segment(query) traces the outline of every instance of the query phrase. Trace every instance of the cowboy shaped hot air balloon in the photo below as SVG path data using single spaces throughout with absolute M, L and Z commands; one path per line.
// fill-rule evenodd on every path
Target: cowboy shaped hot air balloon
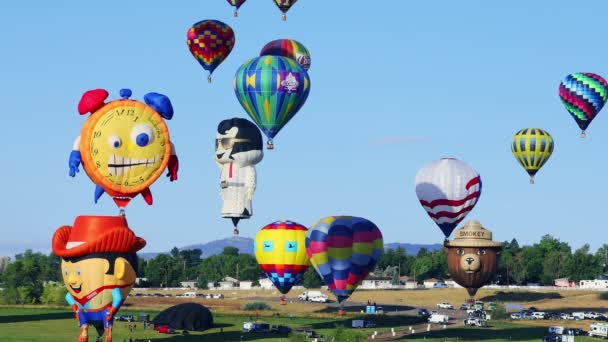
M 306 238 L 306 248 L 307 254 L 313 266 L 340 304 L 340 313 L 343 314 L 343 304 L 373 269 L 383 251 L 383 240 L 381 232 L 376 225 L 367 219 L 349 216 L 330 216 L 320 220 L 311 227 Z
M 113 321 L 116 314 L 128 296 L 135 282 L 138 265 L 138 259 L 136 252 L 143 248 L 146 244 L 145 240 L 136 236 L 129 228 L 125 216 L 78 216 L 75 221 L 73 226 L 64 226 L 57 229 L 53 236 L 52 245 L 53 253 L 61 258 L 61 270 L 64 282 L 68 291 L 65 297 L 67 302 L 72 308 L 80 328 L 80 333 L 77 342 L 88 342 L 88 327 L 92 325 L 105 335 L 105 342 L 111 342 Z
M 156 93 L 149 93 L 144 96 L 144 102 L 129 99 L 131 91 L 125 88 L 120 91 L 121 99 L 104 103 L 109 93 L 101 88 L 84 93 L 78 105 L 78 110 L 81 115 L 91 113 L 83 125 L 80 136 L 75 140 L 69 160 L 69 175 L 75 177 L 81 163 L 86 173 L 96 185 L 94 197 L 96 203 L 103 193 L 109 194 L 121 210 L 128 205 L 131 198 L 141 194 L 146 202 L 151 205 L 153 201 L 149 186 L 157 180 L 164 170 L 168 169 L 167 177 L 172 181 L 176 181 L 179 164 L 165 121 L 173 117 L 173 109 L 169 98 L 164 95 Z
M 250 218 L 253 214 L 252 203 L 257 181 L 255 165 L 263 159 L 263 143 L 260 131 L 252 122 L 241 118 L 234 118 L 221 121 L 217 129 L 214 160 L 220 169 L 220 195 L 223 201 L 222 212 L 222 217 L 231 219 L 233 223 L 235 236 L 239 233 L 237 226 L 240 220 Z
M 227 0 L 227 1 L 231 6 L 235 7 L 234 13 L 234 17 L 238 17 L 238 9 L 247 1 L 245 0 Z
M 268 137 L 267 148 L 273 149 L 273 139 L 279 132 L 296 114 L 304 104 L 310 92 L 310 82 L 308 74 L 295 60 L 280 56 L 262 56 L 248 61 L 239 68 L 234 78 L 234 87 L 237 98 L 245 110 L 264 134 Z
M 285 21 L 286 19 L 286 14 L 289 9 L 298 1 L 296 0 L 273 0 L 278 8 L 280 9 L 283 14 L 282 15 L 282 20 Z
M 428 214 L 442 231 L 447 238 L 456 227 L 473 208 L 479 199 L 482 185 L 480 176 L 475 170 L 465 163 L 457 159 L 451 158 L 445 158 L 431 162 L 418 171 L 415 181 L 415 190 L 420 203 Z
M 598 75 L 591 73 L 574 73 L 565 77 L 559 86 L 559 95 L 562 102 L 567 110 L 572 116 L 582 131 L 581 135 L 582 139 L 586 136 L 585 131 L 589 125 L 603 107 L 608 98 L 608 84 L 605 79 Z
M 292 286 L 302 279 L 303 275 L 309 267 L 310 263 L 306 251 L 305 242 L 308 229 L 300 224 L 288 220 L 286 221 L 278 221 L 267 225 L 260 230 L 255 237 L 254 252 L 257 262 L 270 280 L 283 295 L 281 298 L 281 304 L 286 304 L 284 295 L 288 293 Z
M 235 36 L 234 32 L 230 26 L 218 20 L 203 20 L 192 25 L 187 32 L 187 44 L 190 51 L 193 56 L 205 70 L 209 71 L 208 82 L 211 82 L 211 75 L 218 66 L 227 58 L 234 46 L 235 42 Z

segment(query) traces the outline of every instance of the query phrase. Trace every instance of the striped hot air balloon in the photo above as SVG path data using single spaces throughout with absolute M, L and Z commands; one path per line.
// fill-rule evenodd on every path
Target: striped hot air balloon
M 306 253 L 305 242 L 308 229 L 300 224 L 290 221 L 277 221 L 264 227 L 256 234 L 254 245 L 254 253 L 258 263 L 269 279 L 282 294 L 287 294 L 293 285 L 301 279 L 308 268 L 310 264 Z
M 574 73 L 569 75 L 560 83 L 559 90 L 559 95 L 565 107 L 572 116 L 582 131 L 581 134 L 582 139 L 586 136 L 585 131 L 591 122 L 596 116 L 605 104 L 608 98 L 608 84 L 605 79 L 598 75 L 591 73 Z
M 518 131 L 513 137 L 511 148 L 513 154 L 522 166 L 530 176 L 530 183 L 534 185 L 534 176 L 550 157 L 554 148 L 554 142 L 552 136 L 547 132 L 538 128 L 527 128 Z
M 330 216 L 320 220 L 311 227 L 306 238 L 306 251 L 312 265 L 328 287 L 336 297 L 341 305 L 353 292 L 374 267 L 383 251 L 383 240 L 381 232 L 376 225 L 367 219 L 349 216 Z
M 418 171 L 415 181 L 415 190 L 420 203 L 428 214 L 439 227 L 447 238 L 457 226 L 475 206 L 480 197 L 482 185 L 480 175 L 471 167 L 462 161 L 451 158 L 445 158 L 429 163 Z
M 238 69 L 234 79 L 234 88 L 237 98 L 245 110 L 264 134 L 268 137 L 267 148 L 273 149 L 273 139 L 278 133 L 296 114 L 304 104 L 310 92 L 310 80 L 308 74 L 295 60 L 280 56 L 263 56 L 247 61 Z
M 290 39 L 277 39 L 268 43 L 261 49 L 260 56 L 270 55 L 275 56 L 282 56 L 296 60 L 307 72 L 310 68 L 311 60 L 310 53 L 306 47 L 298 41 Z

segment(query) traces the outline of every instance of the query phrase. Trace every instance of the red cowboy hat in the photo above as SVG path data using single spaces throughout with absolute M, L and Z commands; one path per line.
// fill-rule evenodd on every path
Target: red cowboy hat
M 78 216 L 75 221 L 73 227 L 69 226 L 62 226 L 55 231 L 52 241 L 52 249 L 54 254 L 63 258 L 70 257 L 78 257 L 89 254 L 109 252 L 120 253 L 135 253 L 143 248 L 146 244 L 145 240 L 137 236 L 129 229 L 125 217 L 121 216 Z

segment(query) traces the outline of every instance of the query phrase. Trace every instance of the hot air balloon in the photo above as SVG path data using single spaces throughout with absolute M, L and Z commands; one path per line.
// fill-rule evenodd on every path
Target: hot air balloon
M 234 17 L 238 17 L 238 9 L 247 1 L 245 0 L 227 0 L 227 1 L 231 6 L 235 7 L 234 16 Z
M 417 197 L 425 210 L 442 231 L 447 238 L 456 227 L 476 205 L 481 193 L 482 184 L 480 176 L 475 170 L 465 163 L 457 159 L 451 158 L 445 158 L 429 163 L 418 171 L 415 181 Z
M 444 246 L 448 255 L 448 271 L 450 275 L 455 282 L 467 289 L 470 296 L 474 297 L 478 289 L 489 283 L 494 277 L 498 269 L 497 255 L 501 253 L 503 243 L 492 241 L 492 232 L 483 227 L 478 221 L 470 221 L 460 229 L 456 231 L 454 240 L 444 242 Z
M 565 107 L 572 116 L 582 131 L 581 135 L 582 139 L 586 136 L 585 131 L 591 122 L 603 107 L 608 97 L 608 84 L 605 79 L 598 75 L 591 73 L 574 73 L 569 75 L 560 83 L 559 90 L 559 95 Z
M 282 56 L 296 60 L 307 72 L 309 70 L 311 62 L 310 54 L 308 50 L 304 45 L 297 41 L 290 39 L 277 39 L 279 40 L 274 40 L 266 44 L 262 49 L 259 56 L 271 55 L 272 56 Z
M 124 216 L 78 216 L 75 221 L 73 226 L 63 226 L 55 231 L 52 241 L 52 249 L 54 254 L 62 258 L 61 263 L 61 272 L 68 292 L 64 298 L 71 307 L 79 324 L 80 330 L 78 341 L 88 341 L 88 328 L 90 324 L 96 327 L 100 335 L 105 335 L 105 342 L 112 342 L 112 329 L 114 317 L 127 298 L 136 280 L 136 271 L 138 267 L 138 259 L 136 252 L 145 247 L 146 241 L 136 236 L 129 228 Z
M 546 162 L 552 154 L 554 147 L 554 143 L 550 134 L 542 129 L 534 128 L 521 129 L 513 136 L 511 148 L 513 154 L 526 171 L 530 176 L 530 183 L 534 185 L 534 176 L 538 171 Z
M 176 180 L 179 164 L 165 121 L 173 118 L 173 110 L 169 97 L 156 93 L 149 93 L 144 96 L 145 103 L 129 99 L 132 90 L 123 89 L 119 92 L 123 98 L 105 103 L 108 93 L 105 89 L 98 89 L 85 92 L 78 105 L 79 114 L 91 113 L 83 125 L 80 136 L 75 141 L 69 159 L 69 174 L 72 178 L 78 173 L 81 163 L 90 179 L 96 184 L 94 195 L 95 203 L 105 193 L 111 196 L 122 214 L 131 199 L 141 193 L 147 203 L 151 205 L 153 201 L 149 186 L 157 180 L 166 168 L 169 176 L 171 182 Z
M 254 252 L 257 262 L 265 273 L 282 295 L 281 304 L 286 304 L 284 295 L 288 293 L 292 286 L 300 280 L 310 265 L 306 251 L 306 236 L 308 229 L 300 224 L 288 220 L 286 221 L 277 221 L 267 225 L 261 229 L 255 237 Z
M 249 60 L 240 67 L 235 75 L 234 84 L 235 93 L 242 106 L 264 134 L 268 137 L 267 148 L 273 149 L 273 139 L 284 126 L 291 120 L 304 104 L 310 91 L 310 81 L 307 73 L 294 59 L 278 56 L 263 56 Z
M 208 81 L 211 82 L 211 75 L 216 68 L 225 60 L 230 53 L 235 43 L 235 34 L 230 26 L 218 20 L 203 20 L 192 25 L 187 32 L 187 43 L 190 51 L 193 56 L 200 64 L 203 68 L 209 72 Z
M 274 1 L 277 6 L 282 12 L 282 20 L 285 21 L 286 19 L 286 14 L 289 9 L 298 1 L 296 0 L 274 0 Z
M 306 251 L 312 265 L 328 287 L 336 297 L 340 305 L 340 312 L 343 313 L 342 305 L 373 269 L 383 250 L 383 240 L 381 232 L 376 225 L 367 219 L 349 216 L 330 216 L 317 221 L 308 232 L 306 239 Z
M 218 126 L 216 138 L 214 159 L 220 170 L 220 194 L 223 201 L 222 217 L 231 219 L 234 226 L 234 234 L 238 235 L 237 223 L 242 219 L 248 219 L 253 215 L 252 202 L 257 182 L 255 165 L 263 159 L 263 143 L 261 133 L 254 123 L 242 118 L 234 118 L 221 121 Z

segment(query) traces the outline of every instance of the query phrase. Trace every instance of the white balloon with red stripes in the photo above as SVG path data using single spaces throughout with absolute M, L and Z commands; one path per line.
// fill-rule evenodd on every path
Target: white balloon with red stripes
M 415 184 L 417 197 L 427 213 L 439 227 L 447 238 L 457 226 L 475 206 L 481 194 L 482 184 L 480 176 L 471 166 L 460 160 L 453 158 L 444 158 L 434 161 L 421 168 L 416 175 Z

